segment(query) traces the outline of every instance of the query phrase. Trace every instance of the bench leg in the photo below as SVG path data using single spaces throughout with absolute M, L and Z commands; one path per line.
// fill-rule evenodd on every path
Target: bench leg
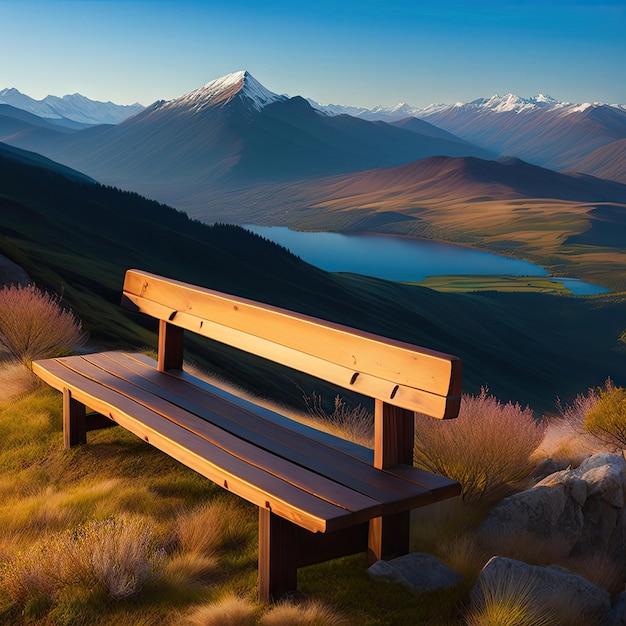
M 400 556 L 408 554 L 409 550 L 410 511 L 400 513 L 372 519 L 369 523 L 368 550 L 368 564 L 371 565 L 379 559 L 388 560 Z
M 86 406 L 73 398 L 69 389 L 65 388 L 63 391 L 63 422 L 64 444 L 66 449 L 76 445 L 86 444 Z
M 388 404 L 380 400 L 375 400 L 375 447 L 374 466 L 383 469 L 399 464 L 413 465 L 414 429 L 414 412 Z M 381 559 L 386 560 L 409 553 L 410 511 L 372 519 L 369 525 L 368 550 L 368 560 L 370 564 Z
M 259 507 L 259 599 L 263 602 L 270 602 L 278 600 L 286 594 L 296 590 L 297 584 L 297 526 L 286 520 L 272 513 L 269 509 Z

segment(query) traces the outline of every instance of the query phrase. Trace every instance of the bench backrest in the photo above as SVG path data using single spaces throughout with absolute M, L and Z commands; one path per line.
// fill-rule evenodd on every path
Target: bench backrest
M 454 356 L 383 337 L 295 312 L 137 270 L 128 270 L 125 277 L 122 306 L 130 310 L 142 312 L 160 320 L 159 369 L 182 369 L 182 332 L 178 329 L 184 329 L 274 361 L 391 405 L 439 418 L 457 417 L 461 391 L 461 360 Z

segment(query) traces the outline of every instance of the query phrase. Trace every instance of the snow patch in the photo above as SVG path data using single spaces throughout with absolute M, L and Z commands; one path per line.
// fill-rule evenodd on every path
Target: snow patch
M 260 110 L 269 104 L 287 99 L 286 95 L 279 95 L 267 89 L 247 71 L 238 71 L 216 79 L 197 89 L 172 100 L 167 103 L 168 108 L 184 108 L 198 111 L 221 103 L 227 103 L 237 96 L 246 98 L 255 110 Z

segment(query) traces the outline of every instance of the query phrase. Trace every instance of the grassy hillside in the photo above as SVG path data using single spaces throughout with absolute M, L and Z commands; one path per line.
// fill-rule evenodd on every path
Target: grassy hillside
M 457 243 L 529 260 L 542 266 L 555 275 L 575 277 L 619 291 L 626 291 L 626 257 L 623 246 L 625 239 L 626 185 L 585 176 L 558 173 L 514 159 L 491 161 L 473 158 L 431 157 L 398 167 L 377 169 L 353 174 L 298 181 L 287 185 L 272 185 L 238 189 L 227 193 L 208 189 L 206 205 L 187 207 L 192 215 L 205 220 L 220 220 L 227 213 L 233 223 L 287 226 L 303 230 L 323 230 L 351 232 L 375 231 Z
M 208 226 L 188 219 L 185 214 L 133 194 L 64 176 L 49 169 L 0 155 L 0 253 L 22 266 L 37 283 L 61 293 L 89 329 L 93 343 L 111 346 L 154 346 L 154 325 L 121 312 L 118 305 L 125 268 L 135 267 L 263 301 L 455 354 L 464 360 L 464 391 L 475 392 L 484 384 L 498 397 L 528 403 L 538 410 L 551 409 L 557 395 L 566 400 L 590 386 L 601 384 L 609 375 L 622 385 L 626 366 L 624 344 L 619 341 L 626 329 L 626 304 L 621 297 L 570 298 L 543 294 L 451 294 L 357 276 L 328 274 L 306 264 L 283 249 L 234 226 Z M 256 391 L 296 405 L 300 400 L 300 386 L 310 393 L 317 383 L 302 379 L 221 348 L 194 345 L 194 352 L 219 372 L 234 377 Z

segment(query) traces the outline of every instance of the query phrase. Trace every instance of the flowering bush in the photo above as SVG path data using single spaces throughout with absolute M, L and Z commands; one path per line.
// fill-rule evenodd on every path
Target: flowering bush
M 27 286 L 13 285 L 3 287 L 0 291 L 0 346 L 13 357 L 26 365 L 35 359 L 51 357 L 82 345 L 86 340 L 86 334 L 83 330 L 81 323 L 71 311 L 61 306 L 60 297 L 41 290 L 31 283 Z
M 478 396 L 463 394 L 459 415 L 456 419 L 439 421 L 423 415 L 416 415 L 415 444 L 415 465 L 458 481 L 462 486 L 462 495 L 465 502 L 477 500 L 500 485 L 523 478 L 530 467 L 530 457 L 543 438 L 544 427 L 534 419 L 532 410 L 527 407 L 523 410 L 519 404 L 502 403 L 483 389 Z

